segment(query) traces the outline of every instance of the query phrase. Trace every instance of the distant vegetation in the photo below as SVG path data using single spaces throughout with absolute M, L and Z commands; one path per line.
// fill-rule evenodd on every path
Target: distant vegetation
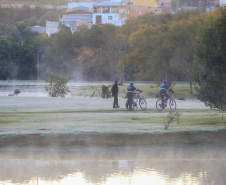
M 53 21 L 59 21 L 59 15 L 63 13 L 64 10 L 57 10 L 56 8 L 48 10 L 49 9 L 45 9 L 38 6 L 37 7 L 33 9 L 26 5 L 21 8 L 1 8 L 0 6 L 0 22 L 4 28 L 4 24 L 10 24 L 12 25 L 16 23 L 23 23 L 27 26 L 34 26 L 38 25 L 41 26 L 45 26 L 46 24 L 46 20 Z
M 12 3 L 13 4 L 26 4 L 24 5 L 29 4 L 34 4 L 43 5 L 41 4 L 48 5 L 56 5 L 54 6 L 61 5 L 65 5 L 67 4 L 66 0 L 0 0 L 0 2 L 2 2 L 10 4 Z

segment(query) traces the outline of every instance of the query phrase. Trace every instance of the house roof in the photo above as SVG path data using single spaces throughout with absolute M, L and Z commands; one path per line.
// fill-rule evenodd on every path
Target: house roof
M 123 2 L 114 2 L 108 1 L 104 1 L 102 2 L 97 2 L 93 4 L 93 7 L 98 7 L 109 6 L 113 7 L 111 6 L 125 6 L 125 3 Z
M 78 6 L 80 7 L 76 7 L 66 10 L 65 14 L 71 14 L 73 11 L 73 13 L 77 11 L 91 12 L 90 8 L 82 6 Z
M 34 32 L 37 32 L 42 33 L 46 32 L 46 27 L 36 26 L 32 27 L 31 26 L 31 30 Z
M 68 21 L 71 22 L 76 21 L 76 17 L 62 17 L 60 21 L 60 22 L 64 21 Z
M 79 10 L 75 10 L 75 11 L 66 12 L 65 14 L 69 15 L 72 14 L 88 14 L 92 15 L 92 12 L 88 11 Z
M 157 7 L 157 5 L 158 5 L 156 0 L 130 0 L 130 2 L 132 2 L 134 6 L 140 6 L 153 7 Z M 125 1 L 127 0 L 122 0 Z
M 66 26 L 70 25 L 68 26 L 76 25 L 77 20 L 78 21 L 80 22 L 89 23 L 91 21 L 91 17 L 62 17 L 60 21 L 61 22 L 65 24 Z

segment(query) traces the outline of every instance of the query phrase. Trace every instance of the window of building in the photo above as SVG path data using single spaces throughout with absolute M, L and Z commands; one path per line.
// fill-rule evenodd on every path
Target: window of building
M 93 10 L 94 13 L 101 13 L 101 7 L 94 7 Z
M 108 16 L 108 20 L 113 20 L 113 17 L 112 16 Z
M 117 7 L 111 7 L 111 13 L 119 13 L 119 8 Z
M 110 7 L 102 7 L 103 14 L 104 13 L 110 13 Z

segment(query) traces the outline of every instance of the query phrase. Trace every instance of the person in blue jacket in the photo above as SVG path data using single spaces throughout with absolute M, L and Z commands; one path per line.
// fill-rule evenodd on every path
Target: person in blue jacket
M 170 96 L 167 92 L 168 90 L 172 92 L 174 95 L 174 92 L 169 86 L 167 83 L 167 80 L 164 80 L 160 87 L 160 91 L 159 92 L 161 96 L 162 96 L 162 95 L 166 97 L 165 102 L 166 104 L 167 102 L 170 97 Z
M 130 107 L 131 106 L 130 102 L 133 102 L 133 99 L 134 91 L 137 91 L 142 92 L 142 91 L 138 89 L 134 86 L 132 85 L 135 83 L 131 82 L 130 81 L 130 86 L 128 86 L 127 91 L 127 95 L 129 103 Z

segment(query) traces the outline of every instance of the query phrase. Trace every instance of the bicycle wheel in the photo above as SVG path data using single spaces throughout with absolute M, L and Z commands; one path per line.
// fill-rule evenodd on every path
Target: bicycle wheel
M 176 110 L 176 101 L 174 99 L 170 99 L 169 104 L 169 106 L 172 111 Z
M 130 111 L 132 111 L 134 108 L 134 104 L 131 102 L 129 102 L 127 99 L 126 104 L 126 108 Z M 130 103 L 131 105 L 128 104 Z
M 158 99 L 156 102 L 156 106 L 157 110 L 162 111 L 163 109 L 162 103 L 162 99 Z
M 145 99 L 144 98 L 140 98 L 139 100 L 139 104 L 141 108 L 142 109 L 146 109 L 147 108 L 147 104 Z

